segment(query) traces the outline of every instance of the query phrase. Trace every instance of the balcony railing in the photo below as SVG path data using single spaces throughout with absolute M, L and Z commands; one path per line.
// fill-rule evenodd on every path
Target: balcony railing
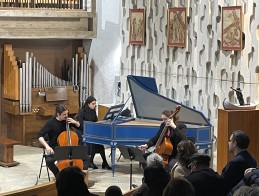
M 96 0 L 0 0 L 0 22 L 0 39 L 92 39 L 96 37 L 97 31 Z
M 30 8 L 57 9 L 77 9 L 85 10 L 89 12 L 95 11 L 96 10 L 92 8 L 95 8 L 96 0 L 0 0 L 0 8 Z

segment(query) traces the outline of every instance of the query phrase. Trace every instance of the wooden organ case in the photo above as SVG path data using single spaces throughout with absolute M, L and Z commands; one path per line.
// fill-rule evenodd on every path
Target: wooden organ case
M 39 131 L 50 117 L 55 113 L 56 104 L 64 104 L 69 110 L 69 114 L 73 117 L 78 112 L 79 106 L 84 102 L 88 95 L 89 85 L 88 78 L 89 80 L 89 71 L 87 68 L 86 55 L 82 55 L 82 59 L 76 53 L 76 57 L 72 59 L 71 73 L 74 75 L 69 74 L 71 78 L 69 81 L 61 79 L 53 75 L 38 62 L 32 53 L 26 53 L 26 58 L 25 63 L 18 64 L 11 45 L 4 45 L 4 79 L 3 94 L 4 100 L 2 104 L 8 117 L 7 128 L 7 134 L 8 138 L 18 141 L 25 145 L 31 145 L 33 139 L 36 139 Z

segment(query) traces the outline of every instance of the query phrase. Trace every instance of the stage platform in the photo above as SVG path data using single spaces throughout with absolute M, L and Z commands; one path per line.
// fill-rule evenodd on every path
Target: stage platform
M 0 167 L 0 194 L 6 192 L 23 188 L 49 181 L 48 180 L 46 168 L 42 168 L 42 174 L 40 179 L 38 177 L 42 155 L 42 149 L 34 147 L 18 145 L 14 145 L 14 161 L 21 163 L 17 166 L 7 168 L 3 167 Z M 122 157 L 119 162 L 116 162 L 116 170 L 113 178 L 111 170 L 107 170 L 101 169 L 102 160 L 99 154 L 96 154 L 94 161 L 99 168 L 95 170 L 89 168 L 89 188 L 90 192 L 96 193 L 99 195 L 104 195 L 106 188 L 112 185 L 118 185 L 124 193 L 130 189 L 129 185 L 130 181 L 130 160 L 125 159 Z M 138 162 L 133 162 L 133 168 L 132 183 L 135 184 L 140 185 L 142 180 L 143 172 L 142 168 L 139 168 Z M 109 156 L 110 152 L 110 148 L 106 148 L 106 156 L 109 163 L 111 166 L 111 162 Z M 116 161 L 120 154 L 119 149 L 116 152 Z M 51 180 L 54 180 L 54 177 L 51 172 Z

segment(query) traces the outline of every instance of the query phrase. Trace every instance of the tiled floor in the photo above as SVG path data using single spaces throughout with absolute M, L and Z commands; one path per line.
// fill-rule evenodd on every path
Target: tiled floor
M 0 194 L 9 191 L 27 187 L 32 186 L 38 183 L 47 182 L 48 180 L 47 173 L 44 167 L 42 171 L 42 175 L 40 179 L 38 177 L 41 159 L 42 157 L 42 149 L 38 148 L 19 145 L 16 145 L 14 149 L 14 160 L 21 163 L 17 166 L 8 168 L 0 167 Z M 116 185 L 120 187 L 124 193 L 130 189 L 130 161 L 123 158 L 121 158 L 119 162 L 116 162 L 116 172 L 113 178 L 111 170 L 98 169 L 94 170 L 90 169 L 89 172 L 89 188 L 90 192 L 96 192 L 101 194 L 105 192 L 106 188 L 112 185 Z M 143 174 L 143 170 L 138 166 L 138 162 L 133 162 L 132 183 L 135 184 L 140 185 Z M 101 158 L 99 154 L 97 154 L 94 161 L 96 165 L 100 168 L 102 163 Z M 110 152 L 110 148 L 106 148 L 106 155 L 108 156 Z M 116 155 L 117 159 L 120 153 L 117 150 Z M 51 173 L 51 177 L 53 181 L 53 176 Z

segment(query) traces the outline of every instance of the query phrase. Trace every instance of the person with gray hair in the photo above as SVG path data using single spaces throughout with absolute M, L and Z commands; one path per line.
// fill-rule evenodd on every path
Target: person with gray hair
M 258 196 L 259 194 L 259 187 L 251 187 L 247 186 L 243 186 L 241 187 L 234 192 L 233 196 Z
M 153 154 L 150 154 L 147 158 L 146 162 L 147 166 L 154 165 L 162 165 L 163 167 L 163 159 L 160 155 L 156 153 L 151 153 Z
M 146 167 L 144 168 L 153 167 L 151 166 L 159 167 L 163 168 L 163 158 L 159 155 L 157 153 L 154 153 L 150 154 L 147 158 L 146 163 Z M 149 189 L 148 190 L 148 185 L 146 183 L 144 178 L 141 180 L 143 181 L 142 185 L 135 190 L 132 195 L 135 196 L 143 196 L 147 194 Z

